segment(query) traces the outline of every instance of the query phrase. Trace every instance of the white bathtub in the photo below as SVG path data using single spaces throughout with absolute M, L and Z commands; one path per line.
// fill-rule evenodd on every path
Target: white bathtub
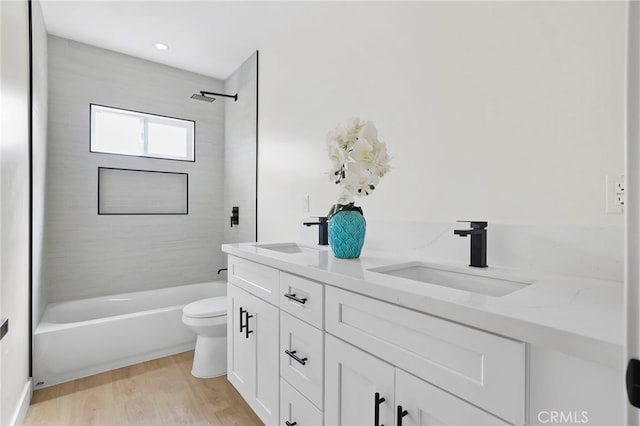
M 196 335 L 181 322 L 183 305 L 203 298 L 226 295 L 226 281 L 215 281 L 204 283 L 180 286 L 156 290 L 126 293 L 115 295 L 54 303 L 47 305 L 43 316 L 34 333 L 33 358 L 33 380 L 37 389 L 121 367 L 189 350 L 195 347 Z

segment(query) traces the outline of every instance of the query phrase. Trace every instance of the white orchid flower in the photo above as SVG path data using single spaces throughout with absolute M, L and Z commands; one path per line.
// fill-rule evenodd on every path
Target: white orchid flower
M 340 188 L 338 203 L 344 205 L 353 203 L 356 196 L 367 196 L 377 187 L 379 181 L 390 169 L 390 158 L 387 153 L 386 143 L 378 141 L 377 129 L 370 120 L 363 121 L 356 117 L 349 120 L 346 127 L 338 126 L 336 130 L 327 135 L 326 145 L 332 169 L 327 174 L 332 182 L 339 184 Z
M 353 144 L 352 150 L 350 154 L 354 161 L 357 163 L 365 165 L 369 165 L 373 163 L 375 152 L 372 145 L 365 138 L 360 138 Z
M 362 123 L 359 133 L 359 137 L 362 138 L 373 141 L 377 141 L 378 139 L 377 134 L 377 130 L 376 128 L 371 121 L 367 120 Z
M 331 160 L 333 172 L 334 174 L 342 168 L 346 160 L 347 153 L 337 143 L 333 141 L 327 144 L 327 148 L 330 160 Z

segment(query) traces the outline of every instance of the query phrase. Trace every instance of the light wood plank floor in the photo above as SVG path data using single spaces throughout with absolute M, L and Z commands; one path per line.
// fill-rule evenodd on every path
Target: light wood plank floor
M 225 376 L 211 379 L 197 379 L 190 374 L 193 351 L 150 361 L 34 391 L 24 426 L 47 425 L 59 426 L 70 425 L 235 425 L 241 426 L 263 425 Z

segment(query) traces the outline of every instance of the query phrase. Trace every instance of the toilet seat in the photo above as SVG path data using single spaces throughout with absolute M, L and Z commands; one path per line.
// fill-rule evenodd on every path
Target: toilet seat
M 192 318 L 205 318 L 225 316 L 227 312 L 227 305 L 225 295 L 220 297 L 215 297 L 199 300 L 186 305 L 183 309 L 183 315 Z

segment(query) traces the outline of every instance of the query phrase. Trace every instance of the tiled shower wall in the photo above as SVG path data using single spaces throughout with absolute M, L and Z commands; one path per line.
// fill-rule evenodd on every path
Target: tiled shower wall
M 225 101 L 225 161 L 224 196 L 225 204 L 224 211 L 227 222 L 224 226 L 224 243 L 256 241 L 256 160 L 257 90 L 258 52 L 255 52 L 232 74 L 225 81 L 225 92 L 231 94 L 238 93 L 238 101 Z M 231 227 L 229 219 L 233 205 L 239 207 L 239 224 Z
M 49 40 L 49 83 L 48 158 L 43 280 L 50 302 L 208 281 L 216 278 L 216 271 L 225 265 L 219 246 L 223 241 L 223 226 L 229 219 L 223 212 L 224 122 L 224 100 L 208 103 L 190 99 L 191 94 L 203 90 L 219 92 L 225 90 L 223 81 L 60 38 L 51 36 Z M 91 103 L 196 121 L 196 162 L 187 162 L 133 157 L 89 152 L 89 107 Z M 189 173 L 189 215 L 168 215 L 110 216 L 97 214 L 97 187 L 98 167 L 108 167 Z

